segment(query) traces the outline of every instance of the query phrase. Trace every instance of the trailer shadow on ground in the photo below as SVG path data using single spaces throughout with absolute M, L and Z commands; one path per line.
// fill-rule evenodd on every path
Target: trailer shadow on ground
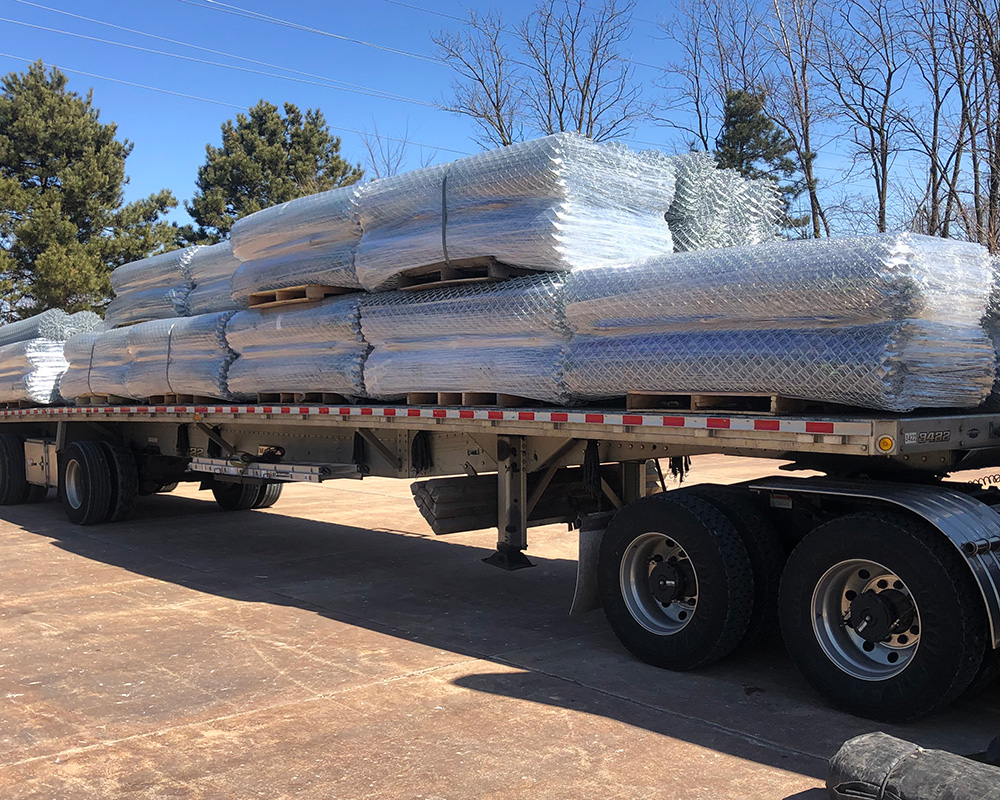
M 848 738 L 878 729 L 924 745 L 966 754 L 980 750 L 998 733 L 1000 685 L 995 685 L 930 719 L 907 725 L 881 725 L 832 710 L 798 677 L 777 639 L 696 673 L 669 673 L 638 662 L 617 642 L 599 611 L 573 618 L 566 615 L 575 577 L 571 533 L 554 534 L 554 545 L 531 547 L 536 568 L 508 574 L 480 562 L 492 549 L 493 533 L 465 534 L 446 538 L 344 525 L 292 516 L 297 506 L 287 498 L 268 512 L 222 513 L 210 499 L 176 496 L 144 498 L 133 521 L 90 528 L 68 526 L 57 503 L 3 508 L 2 518 L 70 553 L 200 593 L 251 603 L 293 607 L 354 626 L 499 666 L 457 678 L 453 683 L 470 690 L 609 718 L 712 750 L 823 780 L 826 760 Z M 362 520 L 375 509 L 355 508 L 351 520 Z M 3 593 L 16 605 L 15 583 Z M 48 579 L 58 586 L 60 578 L 55 567 Z M 800 800 L 822 796 L 808 792 L 794 796 Z

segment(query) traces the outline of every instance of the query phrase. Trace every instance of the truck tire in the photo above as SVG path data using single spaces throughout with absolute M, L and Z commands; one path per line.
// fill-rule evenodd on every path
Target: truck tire
M 137 464 L 133 452 L 123 444 L 116 442 L 101 442 L 111 469 L 111 496 L 107 520 L 112 522 L 128 520 L 134 515 L 137 500 L 139 480 Z
M 230 511 L 248 510 L 253 508 L 262 487 L 258 484 L 253 484 L 218 482 L 212 486 L 213 495 L 217 503 L 223 510 Z
M 749 556 L 739 534 L 727 517 L 711 504 L 683 489 L 639 499 L 618 512 L 612 519 L 602 540 L 598 564 L 599 589 L 604 610 L 612 629 L 627 649 L 648 663 L 675 670 L 689 670 L 712 663 L 731 653 L 745 637 L 753 606 L 754 585 Z
M 89 525 L 105 521 L 111 512 L 112 484 L 112 471 L 105 450 L 99 442 L 81 441 L 69 445 L 59 457 L 61 495 L 65 512 L 71 522 L 78 525 Z
M 894 513 L 862 512 L 836 518 L 811 531 L 793 551 L 785 567 L 780 594 L 780 619 L 783 636 L 791 659 L 808 682 L 833 704 L 859 716 L 891 721 L 916 719 L 946 706 L 968 689 L 983 662 L 987 644 L 987 622 L 984 604 L 971 573 L 958 550 L 928 524 L 916 518 Z
M 20 437 L 13 434 L 0 434 L 0 505 L 13 505 L 25 502 L 28 496 L 30 484 L 27 483 L 25 469 L 24 445 Z
M 274 483 L 259 487 L 260 491 L 255 501 L 252 506 L 253 509 L 262 509 L 272 507 L 280 497 L 284 485 L 280 483 Z
M 703 499 L 714 506 L 729 519 L 739 534 L 747 551 L 753 572 L 754 584 L 753 608 L 747 630 L 737 649 L 748 648 L 778 631 L 778 600 L 781 577 L 788 554 L 780 535 L 768 519 L 746 494 L 746 490 L 734 489 L 721 486 L 701 485 L 684 490 Z

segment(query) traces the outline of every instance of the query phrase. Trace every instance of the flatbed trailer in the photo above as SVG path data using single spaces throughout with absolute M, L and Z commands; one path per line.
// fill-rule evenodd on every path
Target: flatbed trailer
M 676 670 L 695 669 L 727 656 L 780 627 L 790 656 L 808 681 L 834 704 L 859 715 L 900 721 L 935 711 L 1000 674 L 1000 514 L 1000 489 L 941 480 L 951 472 L 1000 466 L 1000 415 L 973 413 L 913 413 L 778 414 L 619 409 L 213 403 L 193 405 L 121 405 L 0 409 L 0 505 L 41 501 L 54 486 L 71 522 L 87 525 L 127 519 L 141 494 L 151 494 L 180 481 L 199 481 L 226 510 L 249 510 L 274 504 L 283 484 L 378 476 L 419 480 L 427 518 L 440 513 L 447 531 L 497 526 L 497 551 L 485 561 L 509 570 L 528 567 L 528 528 L 564 521 L 581 530 L 575 612 L 603 606 L 612 628 L 627 649 L 650 663 Z M 646 468 L 667 459 L 681 472 L 687 456 L 711 453 L 790 461 L 790 475 L 731 486 L 690 486 L 651 492 Z M 794 469 L 819 470 L 825 477 L 794 477 Z

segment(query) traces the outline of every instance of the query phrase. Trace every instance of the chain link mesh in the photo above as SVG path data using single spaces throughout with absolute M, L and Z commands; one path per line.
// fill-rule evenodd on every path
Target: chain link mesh
M 233 394 L 241 398 L 253 398 L 260 392 L 327 392 L 359 397 L 364 395 L 363 366 L 368 347 L 361 335 L 359 294 L 329 298 L 314 306 L 288 309 L 252 310 L 236 313 L 226 328 L 227 343 L 239 357 L 228 369 L 228 387 Z

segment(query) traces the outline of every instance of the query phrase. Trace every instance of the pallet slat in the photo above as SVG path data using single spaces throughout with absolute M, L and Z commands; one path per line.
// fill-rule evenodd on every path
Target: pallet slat
M 723 411 L 733 413 L 775 414 L 784 414 L 827 409 L 844 409 L 848 407 L 779 395 L 755 393 L 683 393 L 661 392 L 631 392 L 626 394 L 626 410 L 671 410 L 691 412 Z
M 417 291 L 439 287 L 501 281 L 514 277 L 537 273 L 539 271 L 528 268 L 516 267 L 501 263 L 490 257 L 477 257 L 430 265 L 407 271 L 400 275 L 398 288 L 403 291 Z
M 406 395 L 406 404 L 415 406 L 430 405 L 442 407 L 475 406 L 481 406 L 503 408 L 511 408 L 529 406 L 549 406 L 551 403 L 509 394 L 497 393 L 469 392 L 413 392 Z
M 336 405 L 349 404 L 349 399 L 342 394 L 329 392 L 266 392 L 257 394 L 257 404 L 294 404 L 298 405 L 305 404 Z
M 254 309 L 318 302 L 330 296 L 357 292 L 357 289 L 316 284 L 301 285 L 268 291 L 250 293 L 248 300 L 249 308 Z

